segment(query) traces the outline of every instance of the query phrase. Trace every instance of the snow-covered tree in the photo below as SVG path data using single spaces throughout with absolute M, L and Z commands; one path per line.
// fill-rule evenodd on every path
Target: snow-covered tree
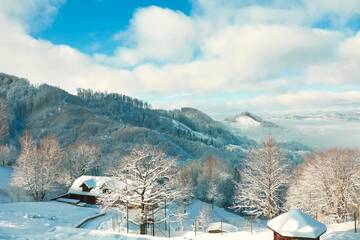
M 248 156 L 243 168 L 240 173 L 241 180 L 237 185 L 237 193 L 234 198 L 234 208 L 249 215 L 259 217 L 265 217 L 269 219 L 278 214 L 282 211 L 284 201 L 283 196 L 287 181 L 287 172 L 286 157 L 274 139 L 269 137 L 264 140 L 261 147 L 260 147 L 249 152 Z
M 208 204 L 205 204 L 200 211 L 199 214 L 196 219 L 198 228 L 204 231 L 205 231 L 211 221 L 211 212 L 212 210 Z
M 9 146 L 7 145 L 0 145 L 0 164 L 3 166 L 5 166 L 9 164 L 10 160 L 11 150 Z
M 64 172 L 62 181 L 66 184 L 70 184 L 77 178 L 86 174 L 90 170 L 96 167 L 99 161 L 100 157 L 100 152 L 99 148 L 95 145 L 82 142 L 79 142 L 66 148 L 65 152 L 64 163 Z
M 0 144 L 6 142 L 9 132 L 9 113 L 6 101 L 2 98 L 0 96 Z
M 47 137 L 42 140 L 39 146 L 37 146 L 28 132 L 21 138 L 21 147 L 22 147 L 20 155 L 17 160 L 12 181 L 12 185 L 26 190 L 36 201 L 40 201 L 45 198 L 46 194 L 57 180 L 59 171 L 58 169 L 62 156 L 62 152 L 59 143 L 55 137 Z
M 311 155 L 306 158 L 302 166 L 300 166 L 294 180 L 290 185 L 287 196 L 287 208 L 298 208 L 314 216 L 322 217 L 334 221 L 344 219 L 349 213 L 353 213 L 360 203 L 360 156 L 359 151 L 347 149 L 332 149 L 316 153 Z
M 164 206 L 166 200 L 167 205 L 176 200 L 187 197 L 186 190 L 183 186 L 179 186 L 177 177 L 178 173 L 175 159 L 166 156 L 163 152 L 152 146 L 146 145 L 146 146 L 134 148 L 129 155 L 123 158 L 121 164 L 116 168 L 110 171 L 109 175 L 114 177 L 113 185 L 108 188 L 112 189 L 99 201 L 106 207 L 116 207 L 123 212 L 125 203 L 139 210 L 138 219 L 138 223 L 140 227 L 140 233 L 145 235 L 148 216 L 155 216 Z M 159 219 L 156 221 L 161 221 L 165 219 Z
M 224 192 L 219 187 L 221 184 L 226 182 L 231 179 L 231 175 L 228 169 L 220 159 L 214 157 L 210 157 L 202 161 L 200 168 L 200 173 L 197 179 L 198 184 L 197 189 L 197 195 L 202 199 L 209 201 L 212 205 L 215 203 L 223 203 L 224 199 Z

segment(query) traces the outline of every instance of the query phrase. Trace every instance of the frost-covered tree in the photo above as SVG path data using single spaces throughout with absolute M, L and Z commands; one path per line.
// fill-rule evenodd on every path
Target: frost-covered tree
M 58 179 L 58 169 L 62 156 L 62 152 L 59 143 L 55 137 L 47 137 L 42 140 L 39 146 L 37 146 L 28 132 L 21 138 L 21 152 L 17 160 L 12 181 L 12 185 L 26 190 L 36 201 L 40 201 L 44 199 L 47 193 Z
M 197 191 L 196 193 L 199 198 L 210 202 L 211 204 L 218 203 L 222 204 L 224 200 L 225 193 L 219 187 L 223 183 L 228 182 L 229 179 L 231 179 L 231 175 L 229 171 L 222 161 L 217 158 L 213 157 L 209 157 L 202 161 L 199 171 L 199 175 L 197 177 Z
M 10 160 L 11 150 L 9 146 L 7 145 L 0 145 L 0 164 L 3 166 L 5 166 L 9 164 Z
M 122 212 L 126 203 L 139 210 L 138 219 L 138 223 L 140 227 L 140 233 L 145 235 L 148 216 L 155 216 L 164 206 L 166 200 L 167 206 L 174 201 L 187 197 L 187 189 L 179 185 L 178 180 L 178 172 L 175 159 L 167 156 L 161 151 L 154 147 L 147 145 L 146 146 L 134 148 L 129 155 L 123 158 L 121 164 L 116 168 L 110 171 L 109 174 L 114 180 L 110 189 L 106 195 L 100 199 L 100 203 L 107 207 L 116 207 Z M 162 221 L 162 218 L 157 221 Z
M 77 178 L 86 174 L 90 170 L 96 167 L 99 161 L 100 157 L 100 151 L 97 145 L 89 144 L 83 142 L 79 142 L 66 148 L 65 153 L 64 161 L 63 165 L 64 169 L 63 179 L 62 179 L 65 184 L 70 184 Z
M 234 198 L 234 208 L 247 214 L 258 217 L 265 217 L 269 219 L 280 213 L 283 208 L 284 199 L 283 198 L 287 180 L 287 172 L 286 157 L 274 139 L 269 137 L 264 140 L 261 147 L 260 147 L 249 152 L 248 156 L 243 168 L 240 173 L 241 180 L 237 185 L 237 193 Z
M 0 144 L 6 142 L 9 132 L 9 113 L 6 101 L 2 98 L 0 96 Z
M 203 206 L 198 215 L 196 220 L 197 222 L 198 227 L 202 230 L 205 231 L 211 221 L 211 212 L 212 210 L 209 205 L 207 205 L 207 204 Z
M 347 149 L 332 149 L 316 153 L 311 155 L 306 158 L 302 166 L 299 167 L 295 178 L 290 185 L 287 196 L 287 208 L 299 208 L 314 216 L 318 216 L 334 221 L 344 219 L 347 215 L 355 210 L 360 202 L 360 156 L 359 151 Z

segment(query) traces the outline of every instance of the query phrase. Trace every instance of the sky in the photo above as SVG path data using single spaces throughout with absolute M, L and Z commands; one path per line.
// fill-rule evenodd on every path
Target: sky
M 326 111 L 360 108 L 360 1 L 354 0 L 165 0 L 0 0 L 0 71 L 25 78 L 35 85 L 45 83 L 60 87 L 72 93 L 78 88 L 90 88 L 95 90 L 127 94 L 150 102 L 154 108 L 165 108 L 196 107 L 214 116 L 235 114 L 242 111 L 263 112 Z

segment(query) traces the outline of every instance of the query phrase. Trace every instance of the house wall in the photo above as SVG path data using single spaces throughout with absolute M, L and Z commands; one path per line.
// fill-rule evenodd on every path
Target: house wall
M 318 240 L 321 238 L 301 238 L 287 237 L 281 236 L 279 233 L 275 232 L 274 233 L 274 238 L 272 239 L 277 240 Z
M 76 199 L 89 204 L 96 204 L 97 200 L 97 198 L 93 196 L 82 195 L 74 194 L 69 194 L 65 197 L 72 199 Z

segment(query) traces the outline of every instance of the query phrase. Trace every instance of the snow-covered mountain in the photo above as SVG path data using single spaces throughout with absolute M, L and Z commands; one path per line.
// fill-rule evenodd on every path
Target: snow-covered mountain
M 324 112 L 318 111 L 320 112 L 300 113 L 290 114 L 276 115 L 272 116 L 274 119 L 279 118 L 277 119 L 298 120 L 317 120 L 322 121 L 320 120 L 335 121 L 343 121 L 356 122 L 360 122 L 360 110 L 358 109 L 356 110 L 330 111 Z
M 258 127 L 275 128 L 280 128 L 280 126 L 272 122 L 268 121 L 267 121 L 256 115 L 249 112 L 243 112 L 241 113 L 236 115 L 236 116 L 228 118 L 225 119 L 225 122 L 229 123 L 239 128 L 254 128 Z

